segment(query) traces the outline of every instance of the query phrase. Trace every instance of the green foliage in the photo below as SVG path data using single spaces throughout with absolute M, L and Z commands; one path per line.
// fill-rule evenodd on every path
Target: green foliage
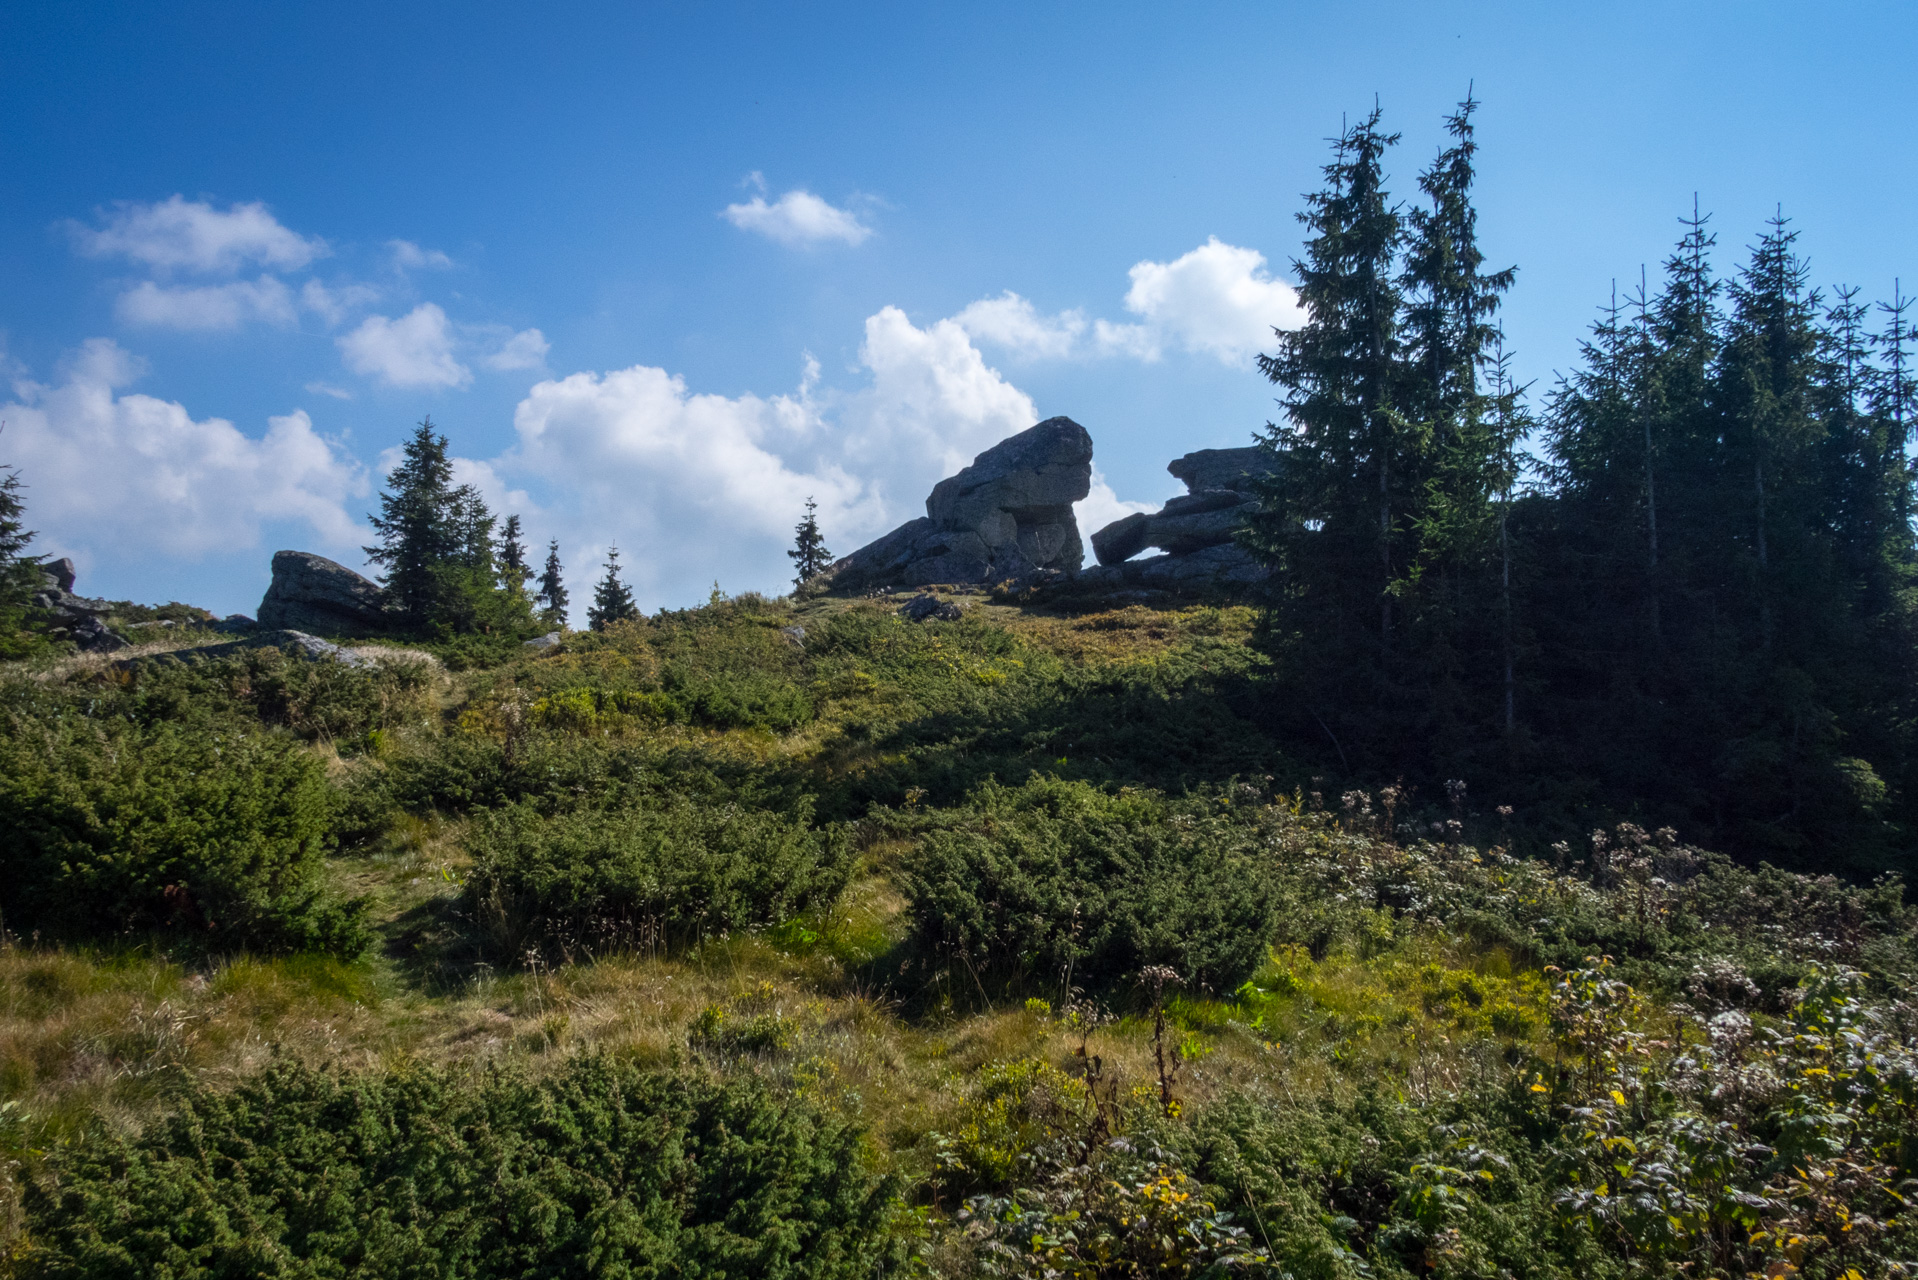
M 35 1184 L 27 1198 L 32 1247 L 19 1264 L 20 1274 L 45 1280 L 286 1274 L 343 1276 L 712 1275 L 831 1280 L 876 1275 L 897 1259 L 889 1233 L 893 1185 L 868 1171 L 856 1132 L 799 1103 L 777 1100 L 753 1081 L 720 1084 L 688 1076 L 652 1075 L 605 1057 L 593 1056 L 537 1084 L 510 1074 L 464 1075 L 421 1069 L 362 1076 L 317 1072 L 281 1062 L 230 1092 L 193 1088 L 174 1114 L 133 1138 L 101 1131 L 58 1159 L 57 1176 Z
M 833 559 L 832 552 L 827 548 L 816 518 L 816 504 L 810 496 L 805 503 L 806 514 L 795 528 L 795 545 L 786 554 L 794 562 L 795 575 L 794 584 L 796 588 L 805 586 L 829 568 Z
M 370 561 L 386 568 L 383 584 L 413 629 L 445 638 L 466 634 L 509 635 L 523 640 L 537 628 L 528 602 L 514 582 L 502 586 L 493 535 L 495 519 L 472 485 L 452 485 L 452 466 L 446 436 L 435 434 L 430 418 L 423 420 L 403 446 L 401 461 L 387 480 L 390 491 L 381 493 L 381 513 L 369 517 L 380 542 L 364 549 Z
M 594 601 L 588 610 L 589 625 L 593 631 L 603 631 L 615 624 L 636 619 L 640 615 L 630 589 L 619 576 L 619 554 L 616 546 L 609 549 L 603 578 L 595 585 Z
M 565 586 L 557 541 L 550 540 L 548 553 L 539 580 L 535 598 L 540 608 L 540 619 L 551 625 L 563 627 L 566 623 L 569 594 Z
M 904 867 L 903 881 L 920 944 L 965 966 L 974 976 L 1032 980 L 1042 989 L 1110 987 L 1133 979 L 1145 965 L 1169 965 L 1190 985 L 1224 993 L 1240 985 L 1261 961 L 1278 922 L 1279 890 L 1272 861 L 1253 828 L 1207 811 L 1204 803 L 1176 804 L 1136 792 L 1110 796 L 1086 784 L 1037 777 L 1017 789 L 987 783 L 965 809 L 939 820 Z
M 475 862 L 468 879 L 469 908 L 505 954 L 518 954 L 528 944 L 554 944 L 567 954 L 677 946 L 733 930 L 764 929 L 832 903 L 847 884 L 854 856 L 842 832 L 813 830 L 804 807 L 795 817 L 664 796 L 656 802 L 613 809 L 583 809 L 546 816 L 528 805 L 487 813 L 467 841 Z
M 258 731 L 205 731 L 162 722 L 150 725 L 72 714 L 43 719 L 11 718 L 0 744 L 0 826 L 9 832 L 9 872 L 0 889 L 7 928 L 74 938 L 138 937 L 159 930 L 212 949 L 321 950 L 354 956 L 368 944 L 361 904 L 332 901 L 325 886 L 324 853 L 329 841 L 335 799 L 319 761 L 295 745 Z

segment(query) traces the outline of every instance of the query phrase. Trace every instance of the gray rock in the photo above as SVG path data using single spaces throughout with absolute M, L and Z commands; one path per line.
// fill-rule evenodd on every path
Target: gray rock
M 1117 588 L 1121 587 L 1154 588 L 1168 591 L 1243 588 L 1265 581 L 1267 570 L 1251 553 L 1234 543 L 1225 543 L 1182 554 L 1167 554 L 1110 565 L 1099 565 L 1082 571 L 1075 582 L 1082 587 Z
M 207 629 L 220 633 L 233 634 L 243 634 L 256 630 L 259 624 L 251 617 L 241 614 L 232 614 L 221 620 L 208 624 Z
M 378 585 L 342 565 L 312 553 L 284 550 L 275 553 L 272 562 L 273 578 L 258 610 L 258 625 L 271 631 L 290 631 L 347 636 L 375 635 L 395 630 L 396 617 L 386 608 L 385 595 Z
M 963 617 L 963 612 L 959 606 L 930 594 L 924 594 L 915 597 L 899 608 L 898 614 L 910 621 L 920 623 L 932 620 L 955 621 Z
M 69 638 L 73 639 L 82 652 L 95 653 L 109 653 L 130 647 L 131 642 L 124 637 L 112 631 L 97 617 L 89 615 L 83 617 L 67 629 Z
M 73 561 L 69 558 L 62 558 L 58 560 L 42 563 L 40 567 L 50 583 L 62 592 L 71 592 L 76 580 L 76 571 Z
M 1229 449 L 1210 449 L 1191 452 L 1169 463 L 1167 470 L 1193 493 L 1209 490 L 1250 491 L 1252 482 L 1271 473 L 1276 457 L 1276 453 L 1259 446 Z
M 259 633 L 239 640 L 175 650 L 168 653 L 123 660 L 113 665 L 124 669 L 138 664 L 191 663 L 229 656 L 246 650 L 270 647 L 279 649 L 292 656 L 315 660 L 331 659 L 350 667 L 365 667 L 375 665 L 374 660 L 312 635 L 293 629 L 277 629 Z
M 806 636 L 806 631 L 804 627 L 795 625 L 780 629 L 780 635 L 789 643 L 795 647 L 803 649 Z
M 555 631 L 523 642 L 522 647 L 539 652 L 549 651 L 562 643 L 564 632 Z
M 1152 513 L 1133 513 L 1107 525 L 1093 534 L 1091 540 L 1096 560 L 1101 565 L 1115 565 L 1129 560 L 1150 545 L 1149 534 L 1152 518 Z
M 1189 582 L 1256 581 L 1246 576 L 1256 564 L 1248 554 L 1214 556 L 1186 568 L 1159 562 L 1232 546 L 1235 533 L 1254 508 L 1256 481 L 1271 473 L 1276 455 L 1261 447 L 1195 451 L 1168 464 L 1168 471 L 1187 485 L 1189 492 L 1169 500 L 1158 512 L 1124 517 L 1093 534 L 1092 541 L 1101 569 L 1132 565 L 1134 556 L 1150 547 L 1169 553 L 1152 561 L 1152 578 L 1177 586 Z M 1112 575 L 1097 574 L 1086 580 L 1094 585 Z M 1115 580 L 1139 581 L 1135 571 Z
M 1077 570 L 1085 554 L 1071 506 L 1090 492 L 1092 441 L 1083 426 L 1059 416 L 1014 435 L 977 456 L 972 465 L 936 485 L 927 501 L 927 516 L 910 521 L 839 561 L 831 570 L 835 590 L 858 590 L 877 585 L 994 582 L 1048 569 Z

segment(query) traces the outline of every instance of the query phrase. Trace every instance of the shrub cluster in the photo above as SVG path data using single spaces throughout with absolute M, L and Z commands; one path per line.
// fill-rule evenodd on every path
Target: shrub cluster
M 968 966 L 980 978 L 1016 983 L 1032 978 L 1049 988 L 1110 986 L 1134 977 L 1147 965 L 1169 965 L 1192 986 L 1225 992 L 1241 984 L 1263 960 L 1277 926 L 1281 899 L 1278 867 L 1253 826 L 1222 816 L 1203 800 L 1176 804 L 1146 793 L 1105 793 L 1086 783 L 1036 777 L 1017 789 L 988 782 L 966 808 L 936 820 L 903 870 L 918 941 Z
M 515 955 L 529 945 L 556 944 L 565 952 L 681 945 L 725 931 L 771 927 L 829 903 L 842 892 L 853 867 L 853 851 L 842 830 L 813 828 L 808 805 L 789 815 L 668 795 L 647 803 L 609 809 L 583 808 L 547 815 L 531 805 L 514 805 L 482 816 L 467 843 L 476 863 L 468 881 L 469 906 L 493 942 Z
M 40 930 L 72 938 L 129 936 L 159 930 L 194 938 L 209 948 L 277 951 L 319 949 L 345 955 L 359 954 L 368 941 L 361 904 L 334 901 L 324 887 L 324 853 L 329 841 L 335 799 L 320 762 L 295 744 L 260 731 L 210 730 L 71 715 L 10 724 L 0 740 L 0 823 L 9 843 L 8 873 L 0 882 L 0 909 L 12 931 Z
M 18 1264 L 21 1275 L 41 1280 L 279 1275 L 359 1277 L 746 1276 L 775 1280 L 870 1277 L 895 1260 L 890 1225 L 895 1187 L 868 1171 L 856 1132 L 749 1079 L 722 1084 L 681 1075 L 650 1074 L 604 1057 L 588 1057 L 535 1084 L 508 1073 L 473 1079 L 428 1069 L 352 1077 L 279 1063 L 228 1093 L 195 1088 L 169 1117 L 134 1139 L 103 1131 L 56 1158 L 53 1174 L 28 1188 L 30 1249 Z

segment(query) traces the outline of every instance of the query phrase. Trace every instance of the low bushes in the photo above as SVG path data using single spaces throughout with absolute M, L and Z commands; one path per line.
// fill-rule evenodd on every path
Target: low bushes
M 1263 959 L 1275 932 L 1281 892 L 1274 858 L 1264 850 L 1256 828 L 1207 812 L 1204 802 L 1176 805 L 1146 793 L 1107 794 L 1085 784 L 1037 778 L 1016 789 L 988 782 L 950 822 L 927 832 L 903 872 L 919 942 L 962 961 L 975 975 L 1013 982 L 1035 977 L 1041 985 L 1109 986 L 1135 976 L 1144 965 L 1170 965 L 1190 985 L 1223 993 L 1241 984 Z
M 484 815 L 467 841 L 476 862 L 468 883 L 469 906 L 493 941 L 515 955 L 528 944 L 556 943 L 565 951 L 678 945 L 729 930 L 769 927 L 831 903 L 844 888 L 853 866 L 853 852 L 842 831 L 812 829 L 808 805 L 793 815 L 663 795 L 640 806 L 575 810 L 546 816 L 531 805 L 517 805 Z
M 187 729 L 164 723 L 143 728 L 123 719 L 97 721 L 78 715 L 11 723 L 0 737 L 0 825 L 8 844 L 8 874 L 0 880 L 0 908 L 11 931 L 44 930 L 57 936 L 98 938 L 168 931 L 210 947 L 274 951 L 318 949 L 356 955 L 369 941 L 359 904 L 334 902 L 324 890 L 324 857 L 335 801 L 319 760 L 289 741 L 257 731 Z
M 21 1275 L 42 1280 L 260 1275 L 364 1277 L 731 1276 L 792 1280 L 872 1276 L 897 1259 L 889 1228 L 895 1187 L 868 1171 L 856 1132 L 749 1079 L 728 1083 L 646 1072 L 602 1057 L 580 1059 L 538 1084 L 507 1074 L 471 1077 L 426 1070 L 356 1077 L 279 1064 L 230 1093 L 195 1089 L 173 1116 L 131 1140 L 105 1131 L 58 1158 L 57 1177 L 37 1181 L 27 1196 L 31 1248 L 18 1264 Z

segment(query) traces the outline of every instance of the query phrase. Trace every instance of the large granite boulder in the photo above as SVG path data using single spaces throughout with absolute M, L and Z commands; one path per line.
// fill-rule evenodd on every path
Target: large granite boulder
M 281 630 L 323 635 L 370 636 L 395 629 L 396 618 L 386 606 L 385 594 L 378 585 L 342 565 L 312 553 L 284 550 L 276 552 L 272 561 L 272 581 L 257 612 L 257 626 L 270 631 Z
M 1172 461 L 1166 469 L 1188 486 L 1188 493 L 1169 500 L 1158 512 L 1131 514 L 1100 529 L 1091 539 L 1098 565 L 1081 573 L 1079 583 L 1094 586 L 1131 586 L 1175 590 L 1211 586 L 1238 587 L 1260 582 L 1266 574 L 1255 558 L 1233 539 L 1255 503 L 1257 482 L 1271 472 L 1275 459 L 1270 451 L 1258 447 L 1199 450 Z M 1134 559 L 1150 547 L 1167 553 L 1144 559 Z
M 1090 493 L 1092 441 L 1085 429 L 1068 418 L 1055 416 L 1005 440 L 977 456 L 972 465 L 936 485 L 927 501 L 927 516 L 908 522 L 836 563 L 831 571 L 833 589 L 858 590 L 876 586 L 917 586 L 938 583 L 989 583 L 1049 570 L 1076 571 L 1083 562 L 1084 550 L 1072 507 Z

